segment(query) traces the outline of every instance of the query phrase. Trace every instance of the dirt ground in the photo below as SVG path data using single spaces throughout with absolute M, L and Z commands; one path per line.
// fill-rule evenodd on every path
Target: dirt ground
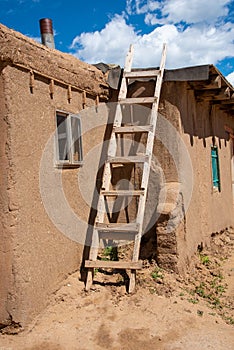
M 211 247 L 205 250 L 201 247 L 193 262 L 193 267 L 188 275 L 182 278 L 174 273 L 161 270 L 154 262 L 144 262 L 144 269 L 138 273 L 136 292 L 132 295 L 126 294 L 125 281 L 125 276 L 118 273 L 97 272 L 95 276 L 95 284 L 90 292 L 85 292 L 83 282 L 79 281 L 79 272 L 73 274 L 64 282 L 64 286 L 53 295 L 47 309 L 25 330 L 14 327 L 3 328 L 0 338 L 0 350 L 86 350 L 99 350 L 103 349 L 118 350 L 140 350 L 144 349 L 161 350 L 199 350 L 203 349 L 228 350 L 234 349 L 234 229 L 213 235 Z

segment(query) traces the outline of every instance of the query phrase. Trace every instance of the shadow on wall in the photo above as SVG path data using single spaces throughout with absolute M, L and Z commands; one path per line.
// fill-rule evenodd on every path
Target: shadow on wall
M 202 139 L 203 146 L 207 148 L 207 138 L 214 137 L 218 138 L 217 142 L 220 149 L 222 146 L 221 140 L 224 140 L 224 145 L 226 148 L 229 137 L 223 126 L 227 124 L 233 125 L 233 117 L 220 109 L 218 104 L 214 104 L 210 101 L 203 100 L 203 101 L 196 99 L 195 91 L 190 87 L 188 82 L 165 82 L 162 91 L 162 100 L 166 100 L 168 103 L 179 111 L 178 120 L 182 133 L 190 135 L 190 142 L 191 146 L 194 146 L 194 138 Z M 173 115 L 170 115 L 170 107 L 169 110 L 169 116 L 166 117 L 173 120 Z

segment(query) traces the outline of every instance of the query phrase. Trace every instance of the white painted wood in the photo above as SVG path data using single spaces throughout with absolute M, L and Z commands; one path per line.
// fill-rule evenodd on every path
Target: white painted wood
M 119 243 L 119 241 L 134 241 L 135 239 L 135 232 L 130 232 L 126 231 L 120 232 L 112 231 L 114 232 L 108 231 L 99 231 L 99 234 L 100 240 L 105 240 L 117 242 Z
M 124 70 L 123 75 L 127 72 L 130 72 L 131 70 L 133 58 L 134 49 L 133 45 L 130 45 L 130 47 L 128 53 L 126 57 Z M 127 82 L 125 78 L 123 77 L 122 82 L 121 80 L 121 85 L 119 93 L 119 98 L 121 98 L 126 97 L 127 93 Z
M 146 198 L 154 141 L 157 120 L 159 101 L 165 66 L 166 54 L 166 46 L 164 43 L 162 52 L 162 56 L 159 70 L 139 71 L 130 72 L 133 58 L 133 48 L 131 45 L 126 60 L 119 96 L 119 103 L 117 104 L 115 118 L 113 125 L 113 129 L 108 149 L 108 158 L 105 164 L 103 178 L 102 190 L 99 197 L 95 227 L 93 231 L 93 236 L 92 247 L 90 251 L 90 259 L 84 263 L 88 270 L 88 276 L 86 286 L 87 291 L 92 284 L 93 272 L 95 267 L 110 267 L 110 262 L 101 262 L 96 260 L 98 251 L 99 239 L 117 239 L 125 240 L 125 233 L 128 241 L 129 239 L 129 233 L 135 234 L 133 254 L 132 261 L 127 263 L 115 262 L 111 262 L 115 268 L 121 268 L 131 269 L 129 289 L 129 293 L 133 292 L 135 288 L 136 278 L 136 269 L 138 269 L 140 245 L 142 233 L 145 208 Z M 132 195 L 139 196 L 138 210 L 136 218 L 136 223 L 103 223 L 105 211 L 105 196 L 122 196 L 127 197 Z M 136 191 L 118 190 L 110 190 L 111 174 L 111 168 L 112 164 L 122 164 L 131 163 L 144 163 L 141 187 L 141 190 Z M 146 154 L 142 155 L 122 157 L 116 157 L 117 144 L 116 139 L 116 134 L 132 133 L 147 132 L 148 134 L 146 148 Z M 152 103 L 151 110 L 150 125 L 140 126 L 121 126 L 122 120 L 122 114 L 121 105 L 128 104 L 132 105 L 139 103 Z M 154 97 L 127 98 L 127 78 L 135 78 L 150 77 L 152 76 L 157 77 L 154 94 Z
M 107 231 L 128 232 L 138 232 L 139 226 L 139 224 L 135 223 L 101 223 L 97 222 L 96 225 L 97 230 Z
M 119 98 L 119 103 L 122 104 L 150 104 L 156 102 L 157 98 L 156 96 L 154 97 L 144 97 L 128 98 Z
M 86 260 L 85 263 L 85 267 L 90 268 L 104 268 L 123 269 L 142 269 L 142 262 L 140 261 L 135 262 L 121 261 L 110 261 L 98 260 L 94 261 L 90 260 Z
M 143 125 L 139 126 L 129 126 L 115 127 L 113 130 L 114 133 L 126 134 L 131 133 L 140 133 L 152 131 L 152 125 Z
M 150 123 L 153 127 L 153 132 L 149 132 L 147 140 L 146 150 L 146 154 L 147 154 L 149 158 L 148 162 L 144 162 L 142 181 L 141 188 L 147 190 L 151 163 L 155 132 L 156 128 L 157 119 L 159 102 L 161 89 L 163 78 L 165 66 L 166 54 L 166 46 L 164 43 L 163 47 L 162 56 L 160 64 L 160 73 L 157 79 L 155 89 L 154 96 L 156 97 L 156 101 L 153 103 L 151 112 Z M 146 199 L 146 196 L 141 196 L 139 200 L 137 218 L 136 220 L 139 224 L 139 233 L 140 234 L 136 235 L 134 248 L 133 255 L 133 261 L 137 261 L 139 257 L 140 245 L 142 232 L 144 215 Z M 135 287 L 135 275 L 134 270 L 131 275 L 130 282 L 132 278 L 132 283 L 130 283 L 131 288 Z
M 119 163 L 123 164 L 128 163 L 143 163 L 148 161 L 148 156 L 146 155 L 138 155 L 136 156 L 115 157 L 111 157 L 107 159 L 107 162 L 114 163 Z
M 153 70 L 134 71 L 124 73 L 124 77 L 127 78 L 145 78 L 156 77 L 160 74 L 160 70 L 153 69 Z
M 144 191 L 140 190 L 114 190 L 108 191 L 102 190 L 101 193 L 102 195 L 107 196 L 137 196 L 144 195 Z

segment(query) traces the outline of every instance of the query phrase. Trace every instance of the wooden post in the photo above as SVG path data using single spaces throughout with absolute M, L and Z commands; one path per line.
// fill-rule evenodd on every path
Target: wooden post
M 34 78 L 34 73 L 31 69 L 30 73 L 30 77 L 29 82 L 30 92 L 33 93 L 35 79 Z
M 72 92 L 71 87 L 72 86 L 68 85 L 67 90 L 67 95 L 68 101 L 70 104 L 72 97 Z
M 53 99 L 54 91 L 54 81 L 55 80 L 51 79 L 49 85 L 49 90 L 51 99 Z
M 84 110 L 86 107 L 86 91 L 83 91 L 82 94 L 82 106 Z

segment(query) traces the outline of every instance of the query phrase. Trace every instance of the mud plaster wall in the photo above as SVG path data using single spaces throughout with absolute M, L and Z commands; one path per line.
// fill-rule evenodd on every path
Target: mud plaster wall
M 8 148 L 10 140 L 7 141 L 9 129 L 9 125 L 6 117 L 7 115 L 7 108 L 5 98 L 3 75 L 0 75 L 0 103 L 1 107 L 0 112 L 0 153 L 1 161 L 0 184 L 0 230 L 1 234 L 0 257 L 0 320 L 6 320 L 9 316 L 7 312 L 6 307 L 7 294 L 10 287 L 12 277 L 11 270 L 12 246 L 11 248 L 12 221 L 11 214 L 9 210 L 9 200 L 8 196 L 10 183 L 9 162 L 9 157 Z M 3 67 L 0 68 L 2 71 Z
M 174 195 L 169 198 L 171 193 L 176 192 L 176 175 L 172 176 L 167 170 L 173 168 L 163 166 L 166 176 L 166 183 L 169 179 L 169 184 L 166 184 L 167 194 L 166 203 L 169 206 L 164 207 L 162 214 L 158 222 L 158 258 L 162 265 L 169 267 L 175 265 L 181 272 L 185 271 L 189 263 L 190 258 L 196 250 L 199 244 L 208 245 L 212 233 L 234 224 L 234 219 L 232 202 L 231 179 L 231 142 L 224 130 L 224 125 L 227 124 L 233 127 L 234 123 L 233 118 L 222 112 L 216 107 L 210 107 L 209 103 L 205 102 L 197 103 L 195 99 L 193 90 L 189 90 L 187 83 L 174 83 L 164 83 L 161 100 L 162 114 L 169 119 L 180 133 L 189 153 L 192 162 L 193 170 L 193 189 L 190 203 L 188 209 L 184 208 L 183 197 L 182 202 L 178 203 L 179 198 Z M 215 137 L 215 144 L 218 146 L 220 166 L 221 192 L 213 189 L 212 178 L 211 151 L 212 141 L 212 137 Z M 181 221 L 180 225 L 170 234 L 165 234 L 167 230 L 167 222 L 170 217 L 182 217 L 185 209 L 185 217 Z M 156 154 L 162 159 L 161 154 L 166 154 L 158 144 L 159 147 L 155 149 Z M 179 157 L 179 168 L 184 169 L 183 158 Z M 173 203 L 176 205 L 173 210 Z M 180 209 L 177 207 L 180 203 Z
M 233 127 L 234 123 L 233 117 L 219 110 L 217 106 L 210 107 L 208 103 L 197 103 L 197 108 L 191 112 L 191 119 L 187 117 L 187 120 L 182 117 L 182 121 L 184 132 L 184 140 L 188 146 L 194 169 L 194 187 L 200 191 L 194 191 L 191 204 L 196 203 L 200 209 L 199 218 L 193 219 L 190 224 L 195 226 L 200 229 L 205 244 L 209 242 L 209 237 L 212 232 L 216 232 L 229 226 L 234 224 L 234 219 L 232 201 L 233 201 L 231 187 L 231 151 L 232 143 L 224 129 L 224 125 L 227 124 Z M 212 178 L 211 149 L 212 144 L 218 147 L 221 190 L 220 192 L 213 188 Z M 197 210 L 191 206 L 191 210 L 194 214 Z M 192 118 L 192 128 L 189 122 Z
M 22 325 L 26 324 L 45 307 L 50 294 L 56 290 L 67 274 L 79 269 L 82 256 L 82 246 L 68 238 L 58 230 L 48 216 L 41 198 L 39 183 L 40 162 L 47 142 L 55 130 L 55 113 L 56 109 L 72 113 L 76 113 L 82 109 L 82 96 L 80 92 L 72 91 L 72 101 L 68 103 L 66 86 L 55 85 L 54 99 L 51 99 L 48 88 L 48 81 L 39 77 L 35 77 L 35 85 L 32 94 L 29 88 L 29 73 L 22 69 L 8 66 L 2 71 L 0 87 L 2 91 L 2 79 L 4 79 L 4 94 L 0 95 L 4 106 L 3 100 L 5 95 L 6 110 L 1 108 L 1 121 L 2 127 L 1 149 L 3 164 L 1 175 L 2 179 L 1 197 L 3 198 L 1 210 L 4 225 L 1 248 L 5 252 L 0 256 L 3 261 L 4 270 L 1 274 L 1 322 L 5 323 L 11 318 Z M 75 214 L 79 212 L 87 223 L 90 209 L 83 199 L 77 187 L 77 177 L 80 169 L 70 169 L 58 170 L 52 165 L 56 176 L 62 174 L 63 189 L 65 197 Z M 103 138 L 103 129 L 99 129 L 98 135 L 83 136 L 84 154 L 96 143 Z M 94 106 L 95 99 L 87 97 L 87 106 Z M 66 222 L 66 218 L 61 217 L 57 220 Z M 10 146 L 6 153 L 6 145 Z M 79 234 L 79 226 L 76 233 Z

